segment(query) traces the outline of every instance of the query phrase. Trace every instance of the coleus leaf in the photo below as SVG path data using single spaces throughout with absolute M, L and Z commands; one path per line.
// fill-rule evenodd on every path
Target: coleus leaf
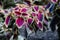
M 21 17 L 20 17 L 16 19 L 16 24 L 18 28 L 21 28 L 24 22 L 24 19 Z
M 15 10 L 19 10 L 19 8 L 17 7 L 15 7 Z
M 13 13 L 17 16 L 20 16 L 21 15 L 20 10 L 22 10 L 18 7 L 15 7 L 14 10 L 15 13 Z
M 28 22 L 30 25 L 33 21 L 33 19 L 32 18 L 28 18 Z
M 22 16 L 27 16 L 29 14 L 25 13 L 22 13 Z
M 34 12 L 32 12 L 32 16 L 36 16 L 38 15 Z
M 46 7 L 47 10 L 51 5 L 51 3 L 48 3 Z
M 43 25 L 41 21 L 40 21 L 36 18 L 35 17 L 35 21 L 38 28 L 39 29 L 42 31 L 43 31 Z
M 43 26 L 41 22 L 39 22 L 38 21 L 37 26 L 41 31 L 43 30 Z
M 44 16 L 40 13 L 38 13 L 37 16 L 38 20 L 41 21 L 42 21 L 43 17 Z
M 27 12 L 27 8 L 22 8 L 21 11 L 21 13 L 26 13 Z
M 39 10 L 39 7 L 38 6 L 34 6 L 34 10 L 37 11 Z
M 6 17 L 5 22 L 6 27 L 8 27 L 11 17 L 10 15 Z
M 15 14 L 16 16 L 20 16 L 21 14 L 19 11 L 15 11 Z

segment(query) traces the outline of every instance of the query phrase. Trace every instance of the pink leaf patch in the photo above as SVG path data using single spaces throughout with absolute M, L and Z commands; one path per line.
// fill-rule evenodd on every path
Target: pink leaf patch
M 38 21 L 37 26 L 40 30 L 43 29 L 43 26 L 41 22 L 39 22 Z
M 30 25 L 33 21 L 33 19 L 31 18 L 30 19 L 29 17 L 28 22 Z
M 24 22 L 24 19 L 21 17 L 20 17 L 16 19 L 16 24 L 18 28 L 21 28 Z
M 37 11 L 39 10 L 39 7 L 38 6 L 34 6 L 34 10 Z
M 36 16 L 38 15 L 34 12 L 32 12 L 32 16 Z
M 21 11 L 22 13 L 26 13 L 27 12 L 27 8 L 22 8 Z
M 41 21 L 42 21 L 43 17 L 44 16 L 40 13 L 38 13 L 37 16 L 38 20 Z
M 7 16 L 5 20 L 5 25 L 8 26 L 10 21 L 11 16 Z

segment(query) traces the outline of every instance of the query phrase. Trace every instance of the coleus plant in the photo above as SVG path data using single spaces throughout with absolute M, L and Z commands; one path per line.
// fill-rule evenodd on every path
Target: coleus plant
M 10 23 L 12 15 L 14 16 L 13 18 L 15 19 L 15 23 L 18 28 L 22 28 L 23 25 L 26 23 L 27 23 L 27 25 L 29 25 L 32 24 L 34 22 L 34 23 L 37 23 L 35 24 L 37 26 L 38 29 L 43 30 L 43 24 L 42 25 L 43 15 L 42 12 L 39 11 L 39 6 L 34 6 L 34 7 L 32 7 L 32 12 L 31 13 L 28 13 L 29 7 L 27 8 L 26 7 L 15 7 L 12 11 L 14 12 L 11 13 L 5 18 L 5 24 L 7 28 Z M 32 26 L 32 28 L 35 28 Z M 35 10 L 33 11 L 33 10 Z M 13 14 L 11 15 L 11 14 Z

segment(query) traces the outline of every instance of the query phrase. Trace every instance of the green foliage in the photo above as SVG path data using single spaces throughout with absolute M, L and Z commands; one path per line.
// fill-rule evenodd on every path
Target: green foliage
M 3 8 L 6 9 L 8 8 L 15 7 L 15 4 L 18 3 L 23 3 L 23 0 L 18 0 L 20 1 L 16 2 L 13 0 L 1 0 L 1 1 L 3 4 Z
M 15 4 L 13 0 L 6 0 L 4 1 L 3 2 L 3 7 L 4 9 L 8 8 L 16 6 L 15 5 Z

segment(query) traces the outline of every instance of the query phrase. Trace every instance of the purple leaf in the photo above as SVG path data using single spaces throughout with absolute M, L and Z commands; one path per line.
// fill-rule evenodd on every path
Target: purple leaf
M 22 12 L 22 16 L 27 16 L 29 14 L 23 13 Z
M 21 14 L 19 11 L 15 11 L 15 15 L 20 16 Z
M 41 21 L 42 21 L 43 17 L 44 16 L 40 13 L 38 13 L 37 16 L 38 20 Z
M 34 10 L 37 11 L 39 10 L 39 7 L 38 6 L 34 6 Z
M 18 6 L 17 8 L 16 6 L 15 10 L 19 10 Z
M 59 0 L 50 0 L 53 2 L 57 2 Z
M 48 3 L 46 7 L 47 10 L 51 5 L 51 3 Z
M 7 25 L 7 27 L 10 21 L 11 16 L 7 16 L 7 18 L 5 20 L 5 25 Z
M 22 8 L 21 11 L 22 13 L 26 13 L 27 11 L 27 9 L 26 8 Z
M 32 15 L 32 16 L 36 16 L 37 14 L 33 12 Z
M 16 24 L 18 28 L 21 28 L 22 24 L 23 26 L 24 20 L 22 17 L 20 17 L 16 19 Z
M 33 20 L 32 18 L 29 18 L 28 21 L 29 24 L 31 24 Z
M 40 29 L 44 28 L 43 27 L 41 22 L 38 22 L 37 27 Z
M 52 0 L 55 2 L 56 2 L 56 0 Z
M 8 13 L 8 11 L 6 10 L 3 12 Z

